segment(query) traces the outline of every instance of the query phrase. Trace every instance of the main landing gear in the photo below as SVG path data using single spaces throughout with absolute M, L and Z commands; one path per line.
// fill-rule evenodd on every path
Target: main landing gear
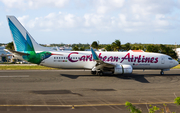
M 96 74 L 99 75 L 103 75 L 103 71 L 91 71 L 91 74 L 96 75 Z
M 100 76 L 104 74 L 103 71 L 99 71 L 98 70 L 97 75 L 101 75 Z
M 96 71 L 91 71 L 91 74 L 95 75 L 96 73 Z

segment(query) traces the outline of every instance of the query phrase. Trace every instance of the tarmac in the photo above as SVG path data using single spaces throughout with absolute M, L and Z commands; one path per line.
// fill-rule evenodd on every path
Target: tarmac
M 134 70 L 133 74 L 121 75 L 105 75 L 101 76 L 95 75 L 91 75 L 89 70 L 0 70 L 0 113 L 22 113 L 26 112 L 41 113 L 72 113 L 70 112 L 77 113 L 107 113 L 111 112 L 116 113 L 129 113 L 125 106 L 125 102 L 128 101 L 130 102 L 145 113 L 148 112 L 149 104 L 154 105 L 158 107 L 163 108 L 163 104 L 166 104 L 170 111 L 176 113 L 180 112 L 180 106 L 174 105 L 174 99 L 180 95 L 180 69 L 175 69 L 165 72 L 165 75 L 160 75 L 160 70 Z

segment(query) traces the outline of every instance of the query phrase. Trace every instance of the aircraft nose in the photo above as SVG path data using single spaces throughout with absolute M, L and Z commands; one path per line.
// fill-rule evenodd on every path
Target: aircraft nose
M 175 59 L 174 61 L 174 65 L 176 66 L 180 63 L 179 62 L 178 63 Z

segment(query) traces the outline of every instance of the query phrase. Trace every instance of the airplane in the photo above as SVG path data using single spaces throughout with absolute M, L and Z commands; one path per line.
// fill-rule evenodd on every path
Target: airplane
M 160 70 L 160 74 L 163 75 L 164 71 L 168 71 L 171 68 L 179 64 L 178 63 L 178 62 L 167 55 L 158 53 L 140 52 L 134 52 L 131 50 L 127 52 L 102 52 L 94 51 L 93 47 L 89 49 L 92 51 L 52 51 L 45 47 L 39 45 L 17 19 L 15 16 L 7 16 L 7 19 L 8 23 L 11 33 L 13 41 L 15 47 L 15 51 L 5 49 L 5 51 L 7 51 L 13 54 L 15 58 L 17 58 L 21 60 L 24 60 L 28 62 L 40 65 L 50 67 L 68 69 L 87 69 L 91 70 L 91 74 L 94 74 L 101 75 L 107 72 L 114 74 L 130 74 L 132 73 L 134 69 L 151 70 Z

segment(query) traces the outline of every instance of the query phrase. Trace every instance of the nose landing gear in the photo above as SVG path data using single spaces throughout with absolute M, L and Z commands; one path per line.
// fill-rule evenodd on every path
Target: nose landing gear
M 162 75 L 164 75 L 164 71 L 162 69 L 160 73 Z

